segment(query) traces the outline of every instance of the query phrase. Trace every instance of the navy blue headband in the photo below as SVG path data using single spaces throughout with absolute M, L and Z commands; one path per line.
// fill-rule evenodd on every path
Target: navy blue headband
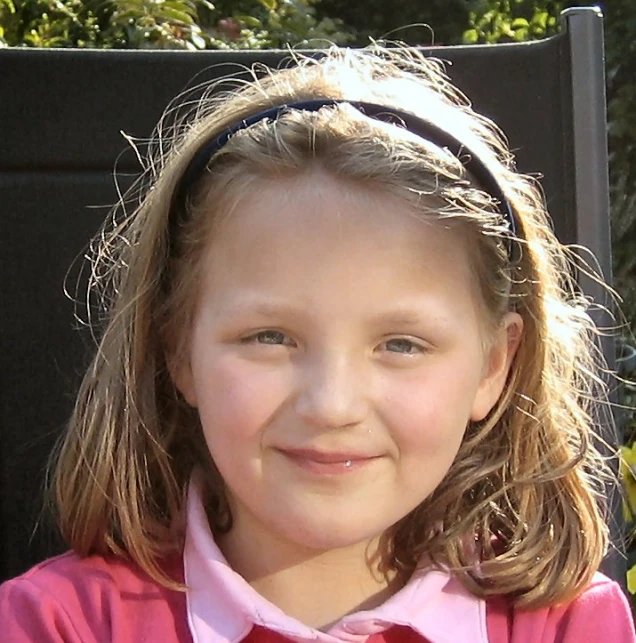
M 466 145 L 451 134 L 432 123 L 407 112 L 394 108 L 371 103 L 336 99 L 319 99 L 298 102 L 276 106 L 248 117 L 234 124 L 202 147 L 193 158 L 184 173 L 176 191 L 178 205 L 182 207 L 192 186 L 198 179 L 216 152 L 225 145 L 233 134 L 263 120 L 276 120 L 280 115 L 293 110 L 316 112 L 323 107 L 349 104 L 366 116 L 403 127 L 422 138 L 448 151 L 460 161 L 471 176 L 481 188 L 497 201 L 498 208 L 508 223 L 512 238 L 516 235 L 515 217 L 511 206 L 494 175 L 477 154 L 473 153 Z

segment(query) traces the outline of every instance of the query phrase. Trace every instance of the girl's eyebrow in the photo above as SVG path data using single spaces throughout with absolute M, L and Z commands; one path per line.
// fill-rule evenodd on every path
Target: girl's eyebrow
M 238 301 L 233 304 L 230 309 L 231 313 L 236 315 L 251 314 L 255 314 L 264 317 L 275 318 L 283 315 L 294 316 L 298 316 L 306 312 L 303 308 L 283 302 L 256 300 L 249 297 Z
M 422 323 L 423 319 L 423 315 L 413 310 L 399 309 L 398 310 L 386 311 L 374 316 L 372 319 L 373 322 L 394 324 L 401 325 L 417 325 Z
M 385 311 L 371 318 L 372 324 L 402 327 L 439 327 L 450 324 L 451 319 L 446 311 L 440 310 L 437 306 L 430 304 L 419 310 L 408 308 Z
M 407 306 L 381 312 L 369 317 L 368 323 L 379 326 L 408 326 L 415 327 L 423 324 L 439 326 L 448 324 L 450 321 L 447 311 L 440 310 L 438 306 L 430 302 L 419 310 L 415 307 Z M 255 315 L 265 318 L 276 319 L 283 316 L 288 317 L 305 318 L 309 313 L 306 307 L 300 306 L 283 301 L 254 299 L 248 296 L 233 303 L 230 309 L 230 314 L 234 316 Z

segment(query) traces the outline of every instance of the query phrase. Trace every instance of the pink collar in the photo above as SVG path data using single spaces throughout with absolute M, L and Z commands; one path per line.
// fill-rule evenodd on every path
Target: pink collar
M 487 643 L 486 616 L 485 602 L 475 597 L 446 572 L 435 570 L 416 572 L 407 585 L 378 608 L 348 615 L 326 633 L 311 628 L 288 616 L 260 595 L 238 574 L 232 570 L 213 539 L 196 484 L 191 481 L 188 498 L 186 543 L 184 553 L 185 582 L 188 586 L 187 599 L 188 621 L 194 643 L 239 643 L 256 624 L 300 642 L 309 641 L 316 643 L 364 642 L 369 635 L 384 631 L 393 625 L 407 625 L 431 643 L 455 643 L 459 641 L 470 641 L 474 643 Z

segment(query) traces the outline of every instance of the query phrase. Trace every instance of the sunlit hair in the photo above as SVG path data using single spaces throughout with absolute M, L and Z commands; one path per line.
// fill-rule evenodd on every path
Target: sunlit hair
M 342 180 L 399 194 L 426 221 L 440 221 L 467 236 L 485 327 L 495 329 L 507 311 L 516 310 L 524 320 L 523 336 L 505 389 L 493 412 L 482 422 L 469 427 L 453 466 L 435 492 L 386 534 L 387 567 L 407 576 L 423 558 L 456 571 L 467 587 L 479 596 L 504 595 L 529 608 L 570 600 L 586 587 L 606 552 L 607 532 L 602 513 L 602 459 L 595 447 L 592 414 L 604 391 L 599 380 L 593 327 L 573 278 L 570 256 L 553 234 L 539 190 L 533 181 L 515 172 L 511 155 L 495 125 L 476 114 L 443 73 L 441 65 L 411 50 L 375 45 L 364 50 L 331 49 L 318 59 L 296 58 L 294 67 L 274 72 L 259 67 L 252 80 L 229 90 L 211 86 L 189 120 L 175 127 L 160 126 L 133 212 L 126 213 L 126 202 L 96 243 L 91 288 L 102 296 L 105 325 L 97 352 L 83 382 L 53 478 L 61 530 L 68 543 L 81 555 L 112 552 L 128 555 L 160 582 L 170 583 L 161 570 L 161 556 L 181 546 L 184 497 L 194 467 L 205 469 L 207 513 L 215 533 L 229 530 L 232 520 L 223 485 L 206 448 L 197 414 L 181 399 L 170 378 L 169 367 L 183 357 L 193 316 L 203 251 L 219 223 L 257 182 L 319 169 Z M 183 203 L 174 197 L 184 170 L 201 146 L 236 121 L 274 105 L 324 96 L 377 103 L 413 112 L 452 132 L 478 154 L 497 177 L 515 212 L 519 239 L 513 262 L 502 239 L 507 227 L 495 203 L 471 180 L 458 158 L 397 126 L 368 119 L 347 103 L 310 112 L 293 111 L 237 132 L 212 160 Z

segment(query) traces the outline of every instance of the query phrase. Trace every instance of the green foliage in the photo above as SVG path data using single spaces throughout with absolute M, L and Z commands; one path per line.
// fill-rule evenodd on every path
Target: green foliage
M 0 0 L 0 46 L 15 45 L 24 45 L 36 47 L 62 47 L 72 45 L 77 46 L 90 46 L 96 43 L 100 28 L 96 16 L 86 3 L 79 0 Z
M 214 2 L 207 0 L 96 0 L 85 2 L 78 0 L 0 0 L 0 46 L 132 48 L 175 49 L 238 48 L 258 49 L 291 46 L 309 46 L 313 43 L 326 41 L 344 44 L 351 39 L 337 19 L 316 16 L 313 0 L 221 0 Z
M 185 48 L 191 40 L 190 35 L 196 16 L 195 2 L 187 0 L 165 0 L 161 2 L 150 0 L 125 0 L 118 2 L 108 0 L 84 2 L 80 0 L 0 0 L 0 45 L 42 47 L 96 47 L 100 48 L 170 46 Z
M 198 16 L 196 3 L 192 0 L 166 0 L 159 2 L 155 0 L 123 0 L 111 3 L 112 12 L 109 16 L 109 26 L 104 32 L 105 38 L 111 46 L 141 49 L 148 48 L 173 49 L 205 49 L 205 40 L 197 23 Z
M 559 27 L 559 13 L 566 3 L 550 0 L 478 0 L 474 3 L 469 18 L 470 28 L 463 33 L 464 44 L 511 42 L 534 40 L 555 34 Z
M 462 32 L 467 28 L 470 9 L 476 0 L 428 0 L 424 2 L 413 2 L 413 0 L 365 0 L 364 2 L 352 0 L 320 0 L 316 8 L 319 16 L 337 17 L 348 26 L 356 45 L 367 45 L 370 38 L 377 39 L 398 40 L 411 44 L 456 44 L 461 38 Z
M 344 30 L 341 21 L 328 17 L 318 17 L 314 6 L 317 0 L 238 0 L 219 0 L 215 5 L 217 15 L 223 16 L 214 23 L 208 22 L 209 47 L 219 48 L 250 49 L 282 48 L 288 45 L 300 47 L 323 46 L 328 43 L 346 44 L 352 39 Z

